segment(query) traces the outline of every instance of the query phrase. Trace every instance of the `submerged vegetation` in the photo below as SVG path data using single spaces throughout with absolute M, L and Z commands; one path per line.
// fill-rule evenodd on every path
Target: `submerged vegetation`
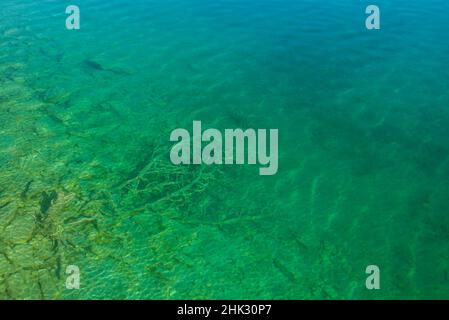
M 110 283 L 98 284 L 97 273 L 111 263 L 116 278 L 130 277 L 127 285 L 132 287 L 143 276 L 147 282 L 155 284 L 151 293 L 136 291 L 134 297 L 170 298 L 173 284 L 170 276 L 165 274 L 180 265 L 189 266 L 188 257 L 183 258 L 179 251 L 197 237 L 195 230 L 204 223 L 220 230 L 238 221 L 220 205 L 215 208 L 221 214 L 216 216 L 207 213 L 208 208 L 227 187 L 222 170 L 205 166 L 173 166 L 169 160 L 169 145 L 163 141 L 159 130 L 168 132 L 164 119 L 154 118 L 146 123 L 157 135 L 130 137 L 135 134 L 126 122 L 126 117 L 114 109 L 114 102 L 89 104 L 85 110 L 81 103 L 78 110 L 72 94 L 27 78 L 26 65 L 12 64 L 3 61 L 0 113 L 2 123 L 1 166 L 7 169 L 0 179 L 1 190 L 0 197 L 0 299 L 43 299 L 73 297 L 65 288 L 65 268 L 72 264 L 79 265 L 83 273 L 83 282 L 87 283 L 92 297 L 106 298 L 118 296 L 99 293 Z M 144 264 L 140 269 L 134 269 L 141 257 L 129 247 L 136 247 L 142 242 L 142 248 L 152 259 L 139 261 Z M 177 235 L 177 224 L 182 225 L 183 233 Z M 244 216 L 248 222 L 259 217 Z M 117 125 L 110 125 L 111 118 Z M 76 117 L 82 117 L 82 124 Z M 135 239 L 138 234 L 144 238 Z

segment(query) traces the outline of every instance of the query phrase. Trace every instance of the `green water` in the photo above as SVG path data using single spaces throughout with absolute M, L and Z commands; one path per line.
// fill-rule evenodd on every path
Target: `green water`
M 2 0 L 0 8 L 0 299 L 347 299 L 449 298 L 449 21 L 447 0 L 376 1 L 381 10 L 381 30 L 367 31 L 365 25 L 367 1 L 323 1 L 228 0 L 72 1 L 81 8 L 81 30 L 65 30 L 65 1 Z M 170 132 L 176 128 L 191 128 L 193 120 L 201 120 L 205 128 L 279 128 L 279 172 L 273 176 L 259 176 L 257 166 L 174 166 L 169 162 Z M 381 271 L 381 290 L 367 290 L 365 268 L 374 263 Z M 79 290 L 65 289 L 67 265 L 79 266 L 82 284 Z M 95 69 L 85 61 L 95 61 L 106 70 Z

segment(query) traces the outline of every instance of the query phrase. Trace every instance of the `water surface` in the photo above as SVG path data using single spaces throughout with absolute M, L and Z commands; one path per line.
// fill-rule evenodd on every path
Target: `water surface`
M 65 7 L 69 4 L 59 1 L 2 0 L 0 22 L 0 299 L 58 298 L 96 299 L 343 299 L 448 298 L 449 286 L 449 67 L 449 2 L 441 0 L 376 1 L 381 9 L 381 31 L 365 30 L 367 1 L 281 0 L 220 0 L 72 1 L 81 8 L 81 30 L 65 30 Z M 277 176 L 260 177 L 256 166 L 173 166 L 169 161 L 169 133 L 177 127 L 191 128 L 192 120 L 201 120 L 206 128 L 278 128 L 280 136 L 280 164 Z M 381 290 L 371 292 L 365 288 L 365 267 L 373 263 L 381 268 Z M 81 269 L 81 290 L 65 290 L 65 267 L 76 264 Z M 92 61 L 106 70 L 93 67 Z

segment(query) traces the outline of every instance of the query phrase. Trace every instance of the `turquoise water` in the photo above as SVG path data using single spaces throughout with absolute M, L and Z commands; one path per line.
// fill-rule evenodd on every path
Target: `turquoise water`
M 376 1 L 381 10 L 381 30 L 367 31 L 365 9 L 371 1 L 235 0 L 72 1 L 81 9 L 81 30 L 65 30 L 65 1 L 2 0 L 0 14 L 0 298 L 5 299 L 381 299 L 449 299 L 449 67 L 449 2 L 441 0 Z M 176 128 L 191 128 L 193 120 L 201 120 L 205 128 L 279 128 L 279 172 L 273 176 L 258 176 L 258 166 L 174 166 L 169 162 L 170 132 Z M 381 290 L 365 289 L 365 267 L 374 264 L 381 269 Z M 79 290 L 65 289 L 67 265 L 79 266 L 82 284 Z M 92 67 L 86 61 L 97 62 L 104 70 Z

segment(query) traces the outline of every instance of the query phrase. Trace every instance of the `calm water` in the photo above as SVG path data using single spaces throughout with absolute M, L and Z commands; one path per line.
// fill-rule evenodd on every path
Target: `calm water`
M 81 8 L 81 31 L 65 30 L 65 1 L 2 0 L 0 20 L 0 299 L 46 298 L 211 299 L 322 299 L 449 298 L 449 3 L 445 0 L 375 1 L 381 7 L 381 31 L 365 30 L 365 9 L 370 1 L 281 0 L 197 0 L 72 1 Z M 191 128 L 192 120 L 201 120 L 204 126 L 219 128 L 279 128 L 280 171 L 273 177 L 259 177 L 257 166 L 172 166 L 169 160 L 169 132 L 178 127 Z M 365 266 L 377 264 L 381 271 L 381 290 L 371 292 L 365 288 Z M 81 269 L 81 290 L 66 290 L 66 266 L 75 265 Z M 85 61 L 96 62 L 104 69 L 95 68 Z

